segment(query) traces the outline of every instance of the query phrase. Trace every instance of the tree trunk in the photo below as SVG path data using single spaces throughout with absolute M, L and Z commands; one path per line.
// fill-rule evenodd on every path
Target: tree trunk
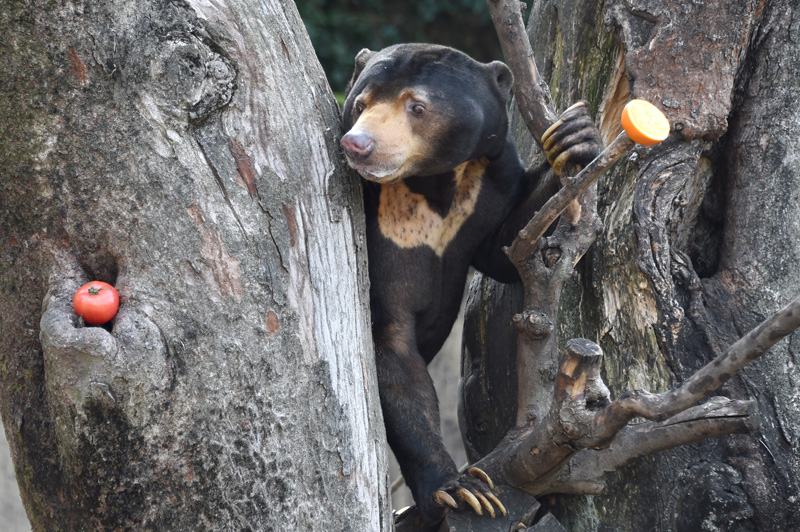
M 684 380 L 767 316 L 800 294 L 798 186 L 800 179 L 797 134 L 800 113 L 796 108 L 800 82 L 798 8 L 789 1 L 688 3 L 684 2 L 543 0 L 535 2 L 528 29 L 537 60 L 560 110 L 579 99 L 588 99 L 607 142 L 617 135 L 621 106 L 632 97 L 650 100 L 665 111 L 673 126 L 672 138 L 660 147 L 636 149 L 626 162 L 618 164 L 601 183 L 599 213 L 606 229 L 577 268 L 575 279 L 563 289 L 556 332 L 562 347 L 569 338 L 590 338 L 605 351 L 604 377 L 615 398 L 636 387 L 662 392 Z M 594 497 L 557 495 L 540 498 L 569 530 L 660 531 L 732 530 L 782 531 L 800 529 L 795 499 L 800 495 L 800 418 L 795 334 L 722 388 L 721 395 L 741 399 L 754 398 L 762 424 L 756 432 L 689 445 L 648 457 L 586 485 L 584 493 L 605 493 Z M 513 376 L 516 333 L 509 325 L 522 297 L 519 287 L 501 287 L 478 275 L 471 289 L 466 320 L 463 398 L 466 447 L 472 460 L 487 454 L 515 422 L 516 382 Z M 536 156 L 531 137 L 518 125 L 521 153 L 532 162 Z M 552 375 L 543 375 L 540 386 L 552 390 Z
M 338 152 L 338 109 L 292 2 L 172 1 L 27 2 L 12 0 L 1 12 L 0 200 L 0 325 L 0 405 L 26 510 L 35 530 L 122 529 L 145 530 L 315 530 L 324 518 L 326 530 L 390 530 L 383 440 L 369 326 L 360 191 L 357 180 L 345 169 Z M 106 327 L 83 327 L 71 308 L 71 296 L 81 283 L 97 279 L 115 284 L 121 296 L 120 314 Z

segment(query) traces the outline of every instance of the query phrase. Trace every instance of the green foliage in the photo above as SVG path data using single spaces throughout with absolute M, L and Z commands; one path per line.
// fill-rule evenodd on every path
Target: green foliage
M 343 91 L 352 73 L 353 60 L 357 52 L 363 48 L 375 50 L 401 42 L 428 42 L 448 45 L 465 51 L 482 62 L 501 58 L 501 53 L 485 0 L 409 0 L 405 2 L 386 2 L 382 0 L 297 0 L 296 3 L 333 90 L 337 92 Z

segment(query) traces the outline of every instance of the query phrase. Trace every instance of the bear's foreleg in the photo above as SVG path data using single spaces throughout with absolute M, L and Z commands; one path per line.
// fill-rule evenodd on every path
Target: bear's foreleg
M 494 517 L 496 507 L 500 512 L 505 513 L 504 507 L 492 492 L 492 481 L 478 468 L 469 468 L 465 474 L 459 474 L 442 441 L 437 397 L 423 357 L 413 349 L 376 346 L 376 355 L 380 396 L 388 441 L 400 465 L 401 470 L 425 521 L 435 523 L 444 517 L 448 508 L 464 508 L 468 506 L 481 515 L 484 511 Z

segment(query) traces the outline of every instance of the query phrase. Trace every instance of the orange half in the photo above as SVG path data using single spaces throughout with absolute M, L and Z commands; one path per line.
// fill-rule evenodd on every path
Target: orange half
M 627 103 L 623 109 L 621 119 L 622 125 L 629 137 L 635 142 L 647 146 L 651 146 L 664 140 L 668 137 L 670 130 L 670 125 L 664 114 L 652 104 L 644 100 L 634 99 Z

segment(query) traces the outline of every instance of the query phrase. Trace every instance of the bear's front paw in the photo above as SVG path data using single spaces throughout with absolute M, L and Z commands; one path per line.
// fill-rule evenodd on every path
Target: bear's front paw
M 556 174 L 560 175 L 567 163 L 583 166 L 592 161 L 599 153 L 603 146 L 599 133 L 590 115 L 585 101 L 580 101 L 567 109 L 556 122 L 552 124 L 542 136 L 542 144 L 549 163 Z
M 499 510 L 504 516 L 508 512 L 498 498 L 493 494 L 494 485 L 490 477 L 483 471 L 476 467 L 471 467 L 457 478 L 447 483 L 434 493 L 433 498 L 435 505 L 442 507 L 449 507 L 455 509 L 464 509 L 468 506 L 480 516 L 485 510 L 493 519 L 496 515 L 495 509 Z

